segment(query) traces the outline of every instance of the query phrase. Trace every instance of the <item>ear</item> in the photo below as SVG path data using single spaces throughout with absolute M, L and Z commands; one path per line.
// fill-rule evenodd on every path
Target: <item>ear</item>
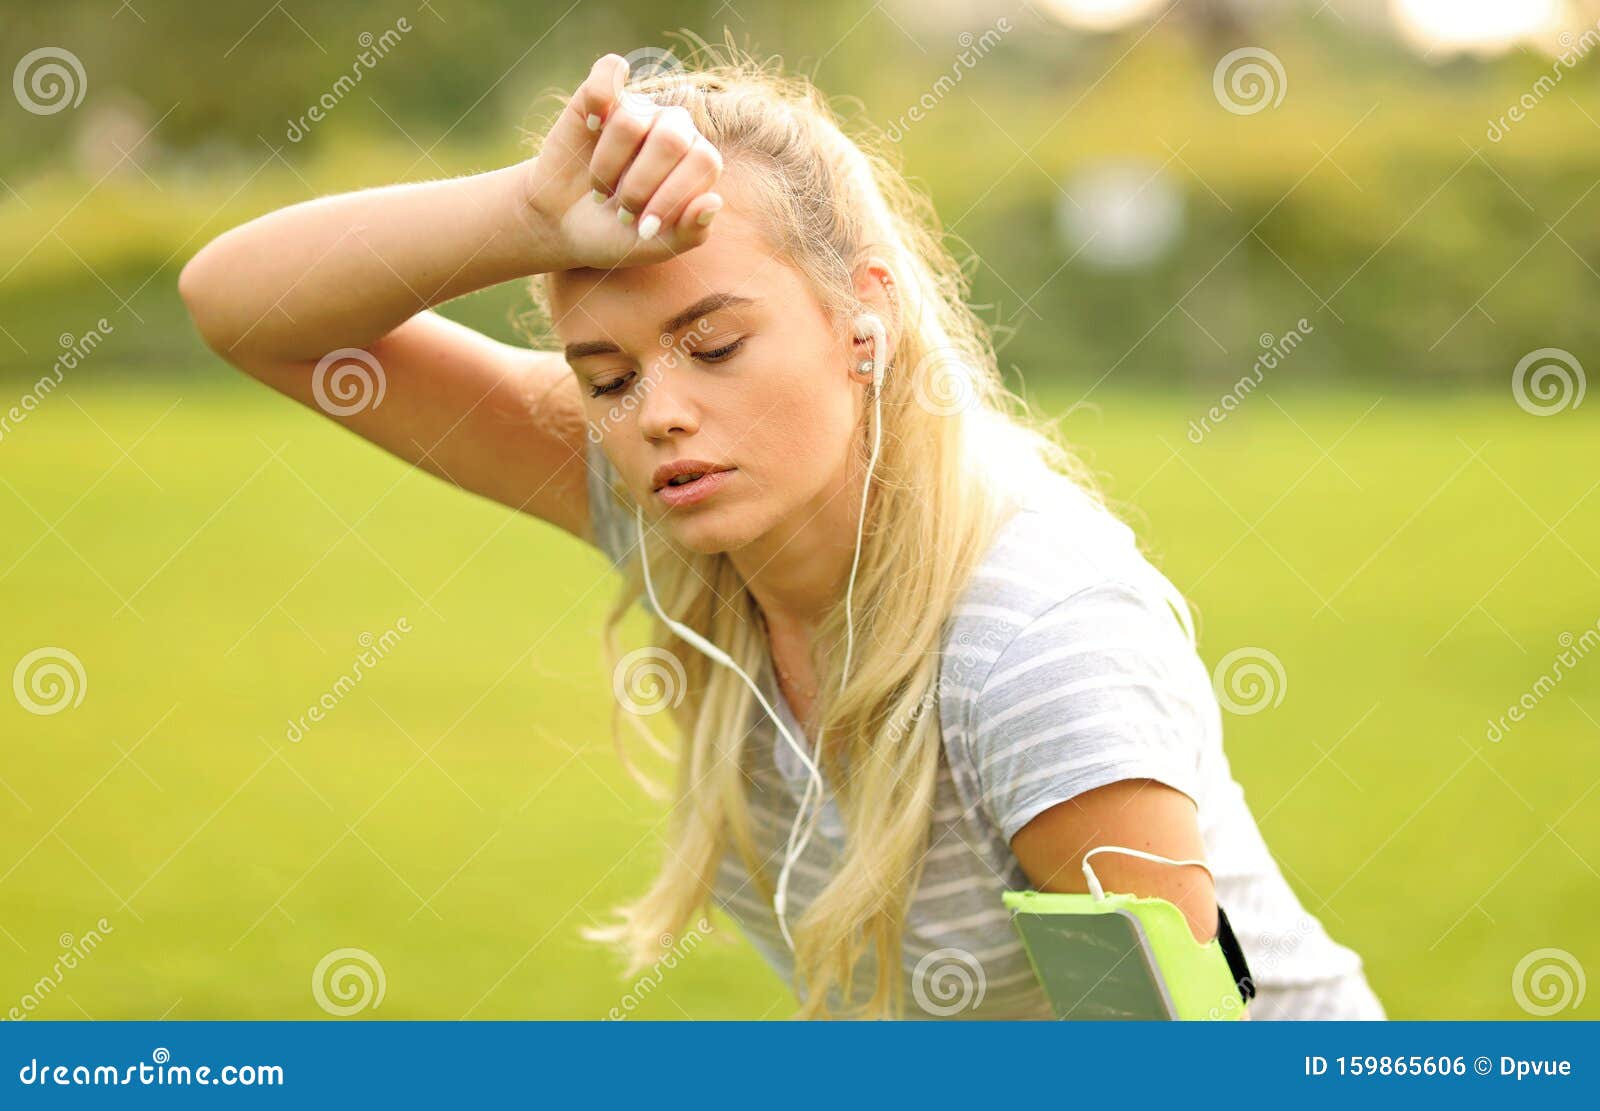
M 894 351 L 898 346 L 902 325 L 899 308 L 901 299 L 893 271 L 881 257 L 874 255 L 862 262 L 855 270 L 853 278 L 855 294 L 867 308 L 878 315 L 884 322 L 889 350 Z

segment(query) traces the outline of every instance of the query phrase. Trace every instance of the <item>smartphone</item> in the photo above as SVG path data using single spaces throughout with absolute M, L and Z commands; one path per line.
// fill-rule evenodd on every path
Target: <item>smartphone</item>
M 1249 967 L 1220 905 L 1218 935 L 1205 944 L 1196 941 L 1180 908 L 1165 899 L 1119 894 L 1044 893 L 1031 891 L 1004 891 L 1002 898 L 1057 1019 L 1087 1021 L 1126 1020 L 1235 1020 L 1248 1018 L 1248 1002 L 1257 994 Z
M 1096 914 L 1015 913 L 1013 920 L 1057 1019 L 1088 1021 L 1127 1020 L 1172 1020 L 1178 1017 L 1141 920 L 1125 909 Z

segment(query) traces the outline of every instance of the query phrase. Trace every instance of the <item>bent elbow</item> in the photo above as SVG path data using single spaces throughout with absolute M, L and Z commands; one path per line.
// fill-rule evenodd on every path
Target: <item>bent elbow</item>
M 178 277 L 177 288 L 195 329 L 210 349 L 221 357 L 228 358 L 228 349 L 235 340 L 226 333 L 213 296 L 213 284 L 208 275 L 210 267 L 206 249 L 202 249 L 185 264 Z

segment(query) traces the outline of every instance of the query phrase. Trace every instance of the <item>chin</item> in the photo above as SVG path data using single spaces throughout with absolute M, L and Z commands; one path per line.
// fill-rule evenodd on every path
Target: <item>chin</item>
M 678 546 L 699 555 L 715 555 L 738 546 L 738 541 L 729 528 L 725 515 L 708 508 L 701 510 L 669 512 L 663 523 Z

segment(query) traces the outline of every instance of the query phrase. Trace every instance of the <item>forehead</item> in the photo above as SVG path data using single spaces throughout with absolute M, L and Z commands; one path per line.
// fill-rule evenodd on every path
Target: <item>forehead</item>
M 726 174 L 717 190 L 724 198 L 724 207 L 716 218 L 710 238 L 704 244 L 657 264 L 618 267 L 610 270 L 584 268 L 553 272 L 548 283 L 553 327 L 563 340 L 590 338 L 597 327 L 620 330 L 632 326 L 654 331 L 660 321 L 708 294 L 726 292 L 779 301 L 806 294 L 802 274 L 774 252 L 743 192 L 731 187 Z

